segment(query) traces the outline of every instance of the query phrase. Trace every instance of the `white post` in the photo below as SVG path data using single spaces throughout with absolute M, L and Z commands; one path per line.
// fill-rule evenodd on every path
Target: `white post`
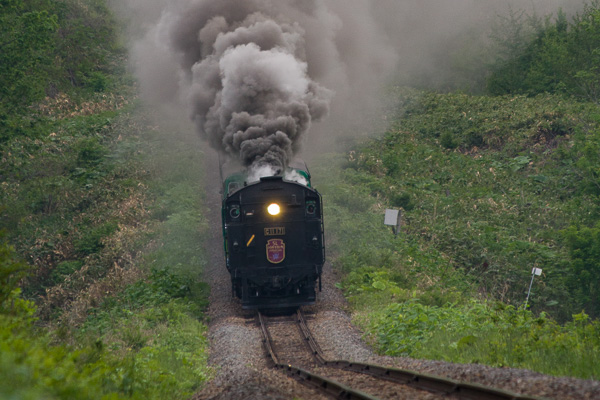
M 538 276 L 541 275 L 542 271 L 542 269 L 537 268 L 533 268 L 532 271 L 532 277 L 529 288 L 526 300 L 524 307 L 525 311 L 527 309 L 528 299 L 529 299 L 532 286 L 534 279 L 534 278 L 537 274 Z

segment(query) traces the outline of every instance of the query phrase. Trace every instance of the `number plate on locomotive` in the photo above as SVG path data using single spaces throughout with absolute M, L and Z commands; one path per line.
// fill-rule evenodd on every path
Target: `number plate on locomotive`
M 267 236 L 274 236 L 285 235 L 285 227 L 273 227 L 271 228 L 264 228 L 264 235 Z

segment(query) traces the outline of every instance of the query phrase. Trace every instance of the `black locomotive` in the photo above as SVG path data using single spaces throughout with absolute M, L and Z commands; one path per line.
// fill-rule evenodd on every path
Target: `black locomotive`
M 264 177 L 255 182 L 247 182 L 248 177 L 244 172 L 231 175 L 224 180 L 222 211 L 222 222 L 226 265 L 231 277 L 233 294 L 241 299 L 243 309 L 262 309 L 285 308 L 313 304 L 316 299 L 316 283 L 321 289 L 321 275 L 325 258 L 321 195 L 311 187 L 310 176 L 304 162 L 296 161 L 280 175 Z

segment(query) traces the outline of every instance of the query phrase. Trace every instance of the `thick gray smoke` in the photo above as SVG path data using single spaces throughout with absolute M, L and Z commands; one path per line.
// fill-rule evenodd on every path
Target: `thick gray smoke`
M 374 22 L 366 23 L 370 10 L 369 1 L 361 0 L 322 1 L 318 0 L 182 0 L 164 10 L 157 24 L 136 48 L 139 70 L 146 93 L 158 101 L 170 101 L 169 97 L 175 97 L 184 103 L 200 134 L 216 149 L 239 159 L 243 165 L 263 169 L 268 165 L 274 173 L 282 169 L 300 148 L 303 137 L 314 121 L 318 121 L 327 115 L 334 96 L 347 97 L 353 80 L 357 82 L 356 86 L 373 83 L 372 76 L 381 76 L 394 65 L 395 57 L 391 48 L 387 50 Z M 368 43 L 381 43 L 375 47 Z
M 289 160 L 298 149 L 300 139 L 310 126 L 312 120 L 318 120 L 327 114 L 331 93 L 308 77 L 304 51 L 303 30 L 298 24 L 278 22 L 260 12 L 250 14 L 240 21 L 236 21 L 234 15 L 225 7 L 212 16 L 208 13 L 194 22 L 194 32 L 198 28 L 197 38 L 201 46 L 200 53 L 193 42 L 190 47 L 188 26 L 184 24 L 174 32 L 174 45 L 191 59 L 183 61 L 190 72 L 190 89 L 187 94 L 193 118 L 200 132 L 206 136 L 212 146 L 229 154 L 238 155 L 244 165 L 260 167 L 267 165 L 280 169 L 286 166 Z
M 435 88 L 463 88 L 463 83 L 455 77 L 457 69 L 469 82 L 485 75 L 486 54 L 479 55 L 494 19 L 513 10 L 526 9 L 539 15 L 557 11 L 561 7 L 571 14 L 580 9 L 585 0 L 194 0 L 113 0 L 121 15 L 132 20 L 133 54 L 144 97 L 152 103 L 185 109 L 200 133 L 215 148 L 248 165 L 259 166 L 272 172 L 281 168 L 299 150 L 312 123 L 322 119 L 326 122 L 314 125 L 310 131 L 311 150 L 317 151 L 333 141 L 324 137 L 348 135 L 361 129 L 372 129 L 377 121 L 386 122 L 374 112 L 378 105 L 374 100 L 391 73 L 406 83 Z

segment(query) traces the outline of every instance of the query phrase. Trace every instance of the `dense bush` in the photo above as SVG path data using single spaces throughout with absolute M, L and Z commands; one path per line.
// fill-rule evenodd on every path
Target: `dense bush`
M 10 312 L 11 305 L 9 303 L 9 299 L 14 296 L 15 293 L 18 289 L 18 285 L 26 274 L 29 267 L 24 262 L 20 261 L 15 253 L 14 249 L 5 242 L 4 232 L 0 231 L 0 313 Z
M 556 177 L 531 171 L 533 157 L 518 156 L 504 161 L 481 152 L 471 155 L 440 149 L 439 144 L 426 137 L 419 140 L 408 133 L 391 132 L 380 141 L 350 152 L 348 159 L 338 161 L 341 170 L 331 164 L 335 158 L 328 155 L 320 168 L 313 165 L 313 181 L 324 197 L 329 256 L 335 254 L 334 266 L 344 275 L 340 285 L 351 304 L 355 321 L 380 352 L 388 355 L 438 359 L 455 362 L 526 368 L 551 374 L 595 379 L 600 373 L 597 366 L 600 355 L 600 326 L 581 311 L 596 285 L 597 228 L 572 227 L 560 232 L 559 226 L 567 227 L 570 221 L 584 217 L 582 211 L 596 207 L 584 190 L 562 207 L 556 206 L 566 200 L 548 198 L 541 189 Z M 397 192 L 408 193 L 415 208 L 403 212 L 403 225 L 397 238 L 383 223 L 384 210 Z M 354 186 L 357 192 L 368 190 L 370 194 L 360 207 L 350 207 L 341 192 L 352 191 Z M 525 294 L 531 278 L 530 265 L 541 267 L 545 273 L 535 279 L 528 309 L 524 310 Z M 393 177 L 387 177 L 386 156 L 397 155 Z M 494 192 L 494 184 L 505 188 L 498 197 Z M 554 172 L 559 176 L 569 169 L 565 167 Z M 557 164 L 548 164 L 549 170 L 557 169 Z M 561 318 L 562 326 L 551 315 Z
M 565 15 L 559 12 L 554 20 L 549 17 L 542 21 L 534 17 L 520 15 L 508 21 L 507 32 L 518 32 L 517 38 L 506 43 L 518 43 L 506 52 L 501 53 L 502 58 L 497 61 L 487 84 L 488 92 L 493 95 L 513 93 L 532 95 L 543 93 L 551 93 L 575 95 L 584 99 L 598 102 L 600 97 L 600 1 L 592 0 L 581 13 L 576 15 L 570 23 Z
M 0 114 L 4 118 L 14 111 L 20 111 L 34 101 L 43 98 L 49 72 L 45 66 L 52 63 L 53 36 L 58 27 L 57 17 L 48 12 L 50 2 L 38 1 L 27 2 L 20 0 L 4 0 L 0 5 Z
M 40 118 L 36 105 L 47 96 L 54 98 L 61 92 L 66 92 L 76 97 L 82 92 L 101 92 L 107 90 L 122 72 L 124 49 L 117 40 L 116 26 L 104 0 L 61 0 L 57 1 L 43 0 L 26 1 L 22 0 L 3 0 L 0 5 L 0 144 L 11 137 L 24 136 L 36 137 L 50 129 Z
M 524 151 L 544 152 L 556 146 L 573 134 L 581 132 L 579 145 L 583 156 L 584 148 L 591 147 L 584 152 L 591 158 L 597 146 L 592 132 L 598 131 L 599 123 L 597 106 L 582 102 L 569 102 L 555 95 L 541 94 L 531 98 L 521 95 L 509 95 L 496 97 L 482 96 L 474 96 L 458 93 L 442 94 L 404 91 L 398 95 L 401 99 L 402 117 L 397 123 L 399 129 L 437 143 L 443 148 L 451 150 L 458 149 L 465 151 L 484 149 L 502 150 L 512 157 L 521 156 Z M 393 174 L 399 167 L 392 164 L 397 159 L 390 155 L 384 154 L 382 160 L 388 174 Z M 391 134 L 384 139 L 392 144 L 395 139 Z
M 63 398 L 82 399 L 101 398 L 105 390 L 102 386 L 102 382 L 118 385 L 118 375 L 112 372 L 118 365 L 105 358 L 101 351 L 92 347 L 75 351 L 63 346 L 53 346 L 50 342 L 50 338 L 36 330 L 33 324 L 36 309 L 33 303 L 22 299 L 17 285 L 25 266 L 16 260 L 16 256 L 11 248 L 2 243 L 0 247 L 0 378 L 2 382 L 0 386 L 0 398 Z
M 594 315 L 600 316 L 600 220 L 594 227 L 579 227 L 571 226 L 565 232 L 567 246 L 571 260 L 571 274 L 569 280 L 572 296 L 580 307 L 587 310 Z
M 0 303 L 11 311 L 0 317 L 0 398 L 132 398 L 137 399 L 188 398 L 208 378 L 206 328 L 203 318 L 207 288 L 198 280 L 204 261 L 202 238 L 207 223 L 201 218 L 200 163 L 195 147 L 172 140 L 173 133 L 163 138 L 145 124 L 142 110 L 101 111 L 95 115 L 61 119 L 54 126 L 54 134 L 40 139 L 14 137 L 5 144 L 8 151 L 0 162 L 3 179 L 0 203 L 6 207 L 0 219 L 0 226 L 8 228 L 7 238 L 32 265 L 32 276 L 22 281 L 25 264 L 19 263 L 10 246 L 0 246 Z M 152 207 L 164 209 L 165 217 L 158 220 L 150 219 Z M 34 315 L 50 328 L 42 329 L 36 326 Z M 38 301 L 37 309 L 22 297 Z M 20 281 L 23 288 L 23 294 L 16 288 Z
M 130 314 L 107 322 L 120 324 L 116 330 L 123 345 L 119 353 L 105 344 L 102 337 L 93 341 L 89 331 L 77 348 L 53 343 L 52 337 L 36 328 L 33 323 L 35 310 L 33 303 L 20 299 L 16 290 L 8 300 L 11 308 L 3 307 L 0 312 L 0 398 L 40 399 L 165 399 L 188 398 L 207 377 L 206 360 L 206 341 L 203 334 L 206 327 L 188 316 L 189 311 L 183 303 L 164 301 L 143 313 L 143 319 L 159 334 L 150 341 L 150 326 L 139 326 L 139 321 Z M 149 291 L 157 291 L 153 285 Z
M 408 221 L 405 232 L 415 235 L 448 258 L 454 267 L 468 272 L 481 283 L 480 290 L 490 296 L 516 303 L 521 302 L 527 274 L 535 265 L 547 274 L 542 287 L 538 288 L 533 307 L 538 310 L 545 309 L 560 319 L 566 319 L 586 304 L 586 312 L 595 318 L 598 312 L 587 299 L 579 298 L 578 291 L 566 293 L 573 286 L 571 278 L 580 265 L 560 231 L 574 225 L 591 228 L 598 222 L 598 170 L 600 163 L 597 144 L 600 133 L 596 106 L 587 103 L 567 102 L 558 96 L 542 95 L 531 98 L 520 96 L 484 97 L 459 94 L 417 94 L 409 91 L 402 99 L 404 114 L 386 135 L 349 154 L 345 179 L 358 185 L 377 188 L 370 194 L 392 206 L 403 208 Z M 453 146 L 448 146 L 443 134 L 451 135 Z M 340 201 L 336 193 L 332 200 Z
M 464 306 L 448 305 L 441 307 L 424 305 L 417 301 L 389 305 L 372 323 L 371 327 L 377 339 L 377 346 L 384 353 L 390 355 L 437 359 L 463 363 L 480 363 L 493 366 L 525 368 L 556 375 L 569 375 L 587 379 L 597 379 L 600 374 L 599 360 L 600 356 L 600 322 L 590 321 L 588 315 L 581 313 L 573 316 L 573 320 L 561 326 L 543 314 L 536 316 L 529 312 L 499 303 L 489 304 L 472 301 Z
M 0 398 L 146 399 L 187 398 L 208 378 L 206 328 L 203 315 L 207 290 L 198 278 L 204 262 L 201 236 L 206 227 L 200 215 L 200 160 L 195 146 L 181 145 L 172 132 L 163 137 L 141 108 L 132 107 L 136 96 L 131 86 L 117 84 L 126 80 L 123 48 L 117 39 L 117 26 L 104 0 L 0 0 L 0 154 L 0 230 L 6 230 L 7 244 L 0 247 Z M 160 209 L 163 219 L 152 219 L 151 210 Z M 19 262 L 17 253 L 32 267 Z

